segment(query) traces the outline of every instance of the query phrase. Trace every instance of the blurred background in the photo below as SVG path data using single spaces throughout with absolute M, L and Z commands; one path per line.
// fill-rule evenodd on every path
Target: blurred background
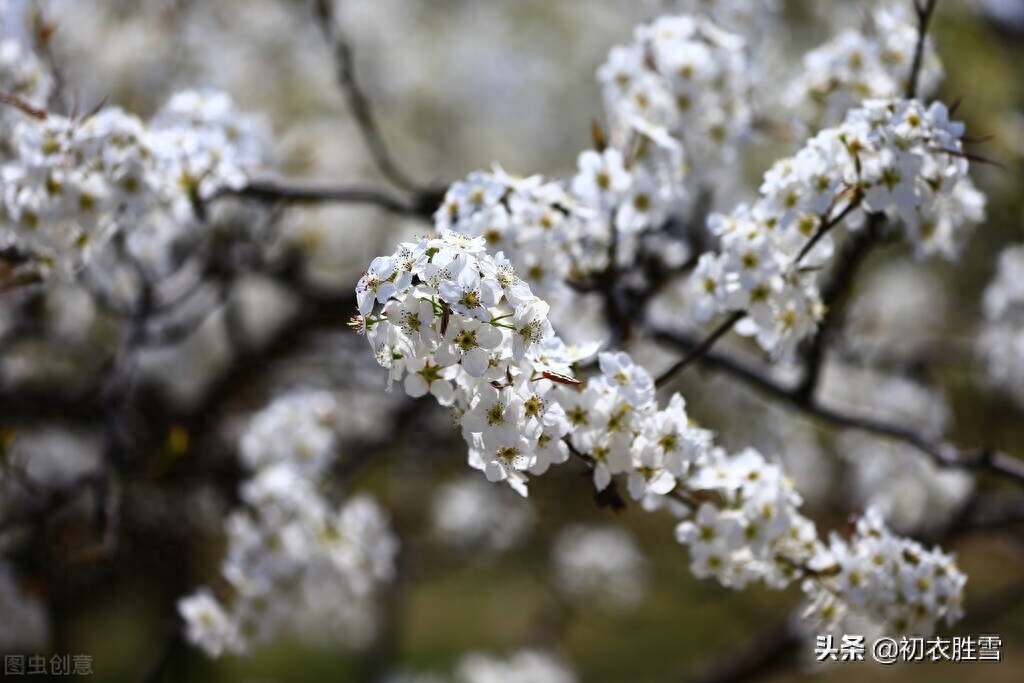
M 0 642 L 13 651 L 92 654 L 95 681 L 364 681 L 386 669 L 408 672 L 408 682 L 447 675 L 468 651 L 504 655 L 526 646 L 554 651 L 586 682 L 850 680 L 1018 681 L 1024 661 L 1024 516 L 995 528 L 958 530 L 953 522 L 979 491 L 1004 493 L 1002 483 L 936 471 L 914 453 L 881 439 L 835 432 L 759 397 L 726 378 L 694 373 L 680 385 L 692 415 L 734 449 L 750 443 L 785 460 L 805 495 L 810 516 L 828 530 L 871 502 L 883 504 L 894 528 L 956 552 L 969 579 L 966 618 L 943 635 L 1001 635 L 1003 663 L 928 663 L 884 668 L 867 663 L 814 667 L 814 633 L 797 630 L 798 587 L 779 593 L 756 587 L 737 593 L 692 577 L 686 552 L 673 540 L 673 519 L 632 506 L 619 514 L 595 505 L 587 474 L 568 464 L 534 480 L 528 501 L 485 483 L 465 466 L 465 447 L 444 408 L 382 391 L 385 377 L 345 322 L 352 313 L 351 287 L 371 259 L 429 224 L 367 208 L 335 205 L 281 209 L 273 215 L 277 247 L 300 255 L 296 272 L 244 270 L 230 281 L 230 298 L 249 340 L 241 350 L 226 337 L 226 306 L 216 307 L 188 336 L 141 354 L 138 402 L 123 408 L 125 418 L 150 424 L 138 449 L 146 454 L 121 484 L 117 543 L 96 555 L 90 493 L 45 522 L 12 558 L 21 589 L 41 605 L 34 623 L 0 599 Z M 353 49 L 354 65 L 394 156 L 413 179 L 439 187 L 495 162 L 514 172 L 567 177 L 603 108 L 595 74 L 611 46 L 629 41 L 635 24 L 691 3 L 623 0 L 339 0 L 336 16 Z M 940 427 L 952 441 L 1024 454 L 1024 406 L 989 380 L 975 350 L 983 295 L 1003 246 L 1024 240 L 1024 1 L 942 0 L 932 33 L 947 74 L 937 99 L 955 102 L 971 136 L 993 136 L 981 152 L 1000 166 L 978 164 L 973 177 L 988 197 L 988 219 L 973 236 L 959 263 L 915 261 L 904 244 L 879 248 L 862 272 L 847 319 L 849 346 L 830 360 L 823 389 L 833 400 Z M 331 633 L 281 642 L 245 658 L 209 659 L 180 640 L 173 606 L 180 596 L 214 580 L 223 549 L 220 521 L 237 499 L 236 441 L 251 416 L 275 397 L 308 386 L 334 392 L 346 414 L 340 460 L 361 456 L 356 489 L 372 492 L 387 509 L 403 548 L 399 576 L 382 597 L 380 633 L 366 649 L 351 651 L 331 643 Z M 314 3 L 301 0 L 50 0 L 37 8 L 53 26 L 52 53 L 67 92 L 86 110 L 102 99 L 147 117 L 178 88 L 221 88 L 271 129 L 273 173 L 287 178 L 383 184 L 335 81 L 333 56 L 315 22 Z M 29 453 L 39 481 L 87 470 L 101 460 L 101 427 L 82 399 L 51 406 L 44 402 L 52 386 L 87 388 L 105 373 L 116 324 L 71 285 L 38 301 L 45 326 L 89 341 L 70 350 L 44 337 L 3 346 L 1 421 L 13 461 Z M 780 0 L 759 40 L 776 59 L 780 78 L 800 73 L 800 55 L 860 20 L 868 4 Z M 748 188 L 792 143 L 766 136 L 734 171 Z M 572 576 L 586 576 L 588 553 L 617 566 L 607 602 L 574 590 Z M 242 205 L 223 218 L 228 236 L 266 221 Z M 671 357 L 651 344 L 636 351 L 654 368 Z M 458 523 L 460 509 L 481 528 Z

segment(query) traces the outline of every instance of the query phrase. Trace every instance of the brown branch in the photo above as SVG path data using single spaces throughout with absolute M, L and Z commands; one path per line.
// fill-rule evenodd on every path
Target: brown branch
M 849 214 L 859 206 L 859 201 L 851 201 L 842 211 L 822 225 L 818 230 L 801 249 L 793 263 L 794 266 L 799 265 L 807 255 L 821 239 L 842 222 Z
M 677 374 L 709 352 L 716 342 L 723 336 L 733 329 L 737 323 L 747 315 L 744 311 L 738 311 L 733 313 L 699 343 L 694 346 L 686 355 L 657 377 L 655 385 L 660 388 Z
M 914 0 L 914 5 L 918 20 L 918 36 L 911 70 L 905 94 L 908 99 L 916 98 L 920 73 L 923 65 L 924 51 L 930 22 L 937 6 L 938 0 L 924 0 L 923 6 L 920 0 Z
M 837 260 L 837 264 L 821 293 L 822 301 L 826 308 L 825 316 L 808 345 L 804 361 L 805 368 L 803 378 L 797 390 L 803 398 L 810 398 L 816 390 L 828 344 L 833 332 L 841 324 L 844 314 L 846 299 L 856 274 L 876 243 L 878 234 L 885 217 L 880 214 L 872 214 L 864 228 L 852 238 Z
M 692 351 L 657 378 L 656 386 L 661 387 L 676 374 L 683 370 L 711 349 L 718 340 L 732 329 L 741 320 L 747 315 L 746 311 L 741 310 L 734 312 L 700 344 Z M 822 238 L 838 225 L 854 210 L 861 204 L 858 196 L 854 196 L 846 207 L 836 215 L 826 221 L 801 249 L 792 264 L 791 268 L 796 269 L 804 258 Z M 845 192 L 837 196 L 834 201 L 838 201 Z M 830 213 L 831 208 L 825 212 Z
M 16 108 L 29 116 L 40 120 L 44 120 L 48 118 L 48 114 L 45 110 L 32 105 L 20 97 L 12 93 L 0 91 L 0 103 Z
M 387 189 L 358 185 L 330 185 L 321 183 L 265 178 L 251 180 L 238 189 L 224 188 L 210 199 L 231 196 L 266 202 L 311 203 L 343 203 L 374 206 L 397 215 L 430 219 L 443 197 L 443 191 L 425 191 L 409 199 Z
M 1024 497 L 1017 495 L 1013 496 L 997 494 L 990 494 L 985 496 L 975 495 L 960 514 L 948 527 L 945 533 L 945 537 L 953 537 L 980 531 L 995 531 L 1015 528 L 1024 524 Z
M 363 90 L 356 75 L 352 50 L 349 43 L 338 26 L 333 6 L 333 0 L 316 0 L 315 12 L 318 25 L 325 40 L 332 49 L 335 63 L 337 81 L 344 94 L 365 142 L 377 167 L 386 178 L 402 189 L 417 192 L 421 189 L 397 164 L 389 151 L 378 126 L 370 101 Z

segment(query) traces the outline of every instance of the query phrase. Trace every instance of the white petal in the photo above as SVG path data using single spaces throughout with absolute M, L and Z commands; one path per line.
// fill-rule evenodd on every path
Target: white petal
M 506 477 L 506 473 L 504 469 L 493 460 L 485 465 L 485 474 L 488 480 L 492 482 L 496 482 L 504 480 Z
M 439 404 L 447 406 L 454 402 L 455 394 L 453 387 L 447 380 L 438 380 L 431 383 L 430 388 L 430 393 L 435 396 Z
M 489 363 L 489 355 L 485 350 L 478 348 L 464 354 L 462 364 L 468 374 L 473 377 L 481 377 L 487 370 Z
M 429 388 L 427 383 L 421 375 L 417 373 L 412 373 L 406 376 L 404 383 L 405 390 L 408 395 L 415 398 L 421 397 L 427 394 Z

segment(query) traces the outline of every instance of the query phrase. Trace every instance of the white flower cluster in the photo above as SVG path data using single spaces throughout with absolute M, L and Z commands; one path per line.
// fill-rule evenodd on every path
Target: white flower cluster
M 653 378 L 624 353 L 603 353 L 599 355 L 601 374 L 588 380 L 579 390 L 560 386 L 556 392 L 572 428 L 568 438 L 575 449 L 592 458 L 595 486 L 600 491 L 609 485 L 614 475 L 627 474 L 630 495 L 650 507 L 660 507 L 673 501 L 664 497 L 674 493 L 688 504 L 677 512 L 683 519 L 677 529 L 677 540 L 691 549 L 693 573 L 702 578 L 712 576 L 728 587 L 740 588 L 759 579 L 775 587 L 783 587 L 793 578 L 795 568 L 810 562 L 819 546 L 814 525 L 797 511 L 802 500 L 781 467 L 751 448 L 732 456 L 713 444 L 713 433 L 690 424 L 683 397 L 675 393 L 664 410 L 659 410 L 655 399 Z
M 676 530 L 677 540 L 690 548 L 693 573 L 700 578 L 713 577 L 726 586 L 739 589 L 758 579 L 775 588 L 782 588 L 792 580 L 799 568 L 811 565 L 821 550 L 814 524 L 798 512 L 802 499 L 779 465 L 768 462 L 762 454 L 749 448 L 735 455 L 729 455 L 721 448 L 710 450 L 708 456 L 687 483 L 696 502 L 702 500 L 694 517 L 679 524 Z
M 557 588 L 569 598 L 582 604 L 603 604 L 614 609 L 623 609 L 635 606 L 644 596 L 647 578 L 647 565 L 644 557 L 636 546 L 631 535 L 623 529 L 615 527 L 597 527 L 570 525 L 559 532 L 552 549 L 554 576 Z
M 979 353 L 984 361 L 989 381 L 1010 396 L 1018 406 L 1024 407 L 1024 245 L 1014 245 L 1004 249 L 999 256 L 996 275 L 986 289 L 982 300 L 985 322 L 979 333 L 978 342 Z
M 434 497 L 433 508 L 433 529 L 438 538 L 447 545 L 472 552 L 478 557 L 483 550 L 498 553 L 508 550 L 523 540 L 535 523 L 533 510 L 526 501 L 507 490 L 496 491 L 476 475 L 464 477 L 440 487 Z
M 525 496 L 527 472 L 542 474 L 550 464 L 564 462 L 569 455 L 562 439 L 570 427 L 560 406 L 549 395 L 555 383 L 564 380 L 576 356 L 554 335 L 548 317 L 549 305 L 534 295 L 500 252 L 495 258 L 485 251 L 485 239 L 442 230 L 439 236 L 401 244 L 393 255 L 375 258 L 356 287 L 360 316 L 356 324 L 364 330 L 379 363 L 389 369 L 389 383 L 401 380 L 409 396 L 432 395 L 443 405 L 455 407 L 468 446 L 470 464 L 484 471 L 490 481 L 504 480 Z
M 824 582 L 807 581 L 803 588 L 812 600 L 806 616 L 827 626 L 837 623 L 852 612 L 867 616 L 900 632 L 931 634 L 941 620 L 950 625 L 962 616 L 963 592 L 967 577 L 955 566 L 953 557 L 935 549 L 929 551 L 916 542 L 893 535 L 885 526 L 878 510 L 870 509 L 857 521 L 850 540 L 846 540 L 833 532 L 827 554 L 831 564 L 832 577 Z
M 644 158 L 636 157 L 629 168 L 619 149 L 589 150 L 580 153 L 577 173 L 566 186 L 538 175 L 522 178 L 513 176 L 496 167 L 492 172 L 475 172 L 451 186 L 435 216 L 435 228 L 485 238 L 489 248 L 502 253 L 554 309 L 553 317 L 561 319 L 579 301 L 570 285 L 600 276 L 607 271 L 613 253 L 619 266 L 630 264 L 642 246 L 639 237 L 659 226 L 687 195 L 677 175 L 668 170 L 676 165 L 658 166 L 653 149 L 672 156 L 682 154 L 682 146 L 668 135 L 653 129 L 647 131 L 656 142 L 648 146 Z M 658 257 L 667 264 L 680 265 L 690 253 L 685 243 L 656 244 Z
M 698 174 L 706 164 L 720 164 L 723 157 L 731 158 L 736 148 L 750 133 L 753 118 L 749 103 L 751 90 L 745 44 L 742 37 L 722 30 L 703 16 L 665 16 L 636 28 L 632 44 L 614 47 L 598 75 L 613 132 L 631 137 L 637 132 L 651 127 L 666 131 L 685 146 L 688 162 Z
M 489 249 L 502 252 L 547 300 L 563 299 L 567 293 L 566 279 L 603 270 L 607 264 L 609 233 L 607 227 L 586 218 L 579 206 L 559 182 L 547 182 L 540 176 L 517 178 L 496 167 L 492 172 L 476 172 L 452 184 L 435 216 L 435 228 L 485 238 Z
M 633 498 L 639 500 L 650 494 L 663 495 L 675 489 L 677 478 L 685 475 L 710 446 L 711 434 L 689 424 L 682 395 L 674 395 L 665 409 L 659 410 L 656 403 L 654 380 L 645 369 L 635 364 L 627 353 L 599 353 L 600 373 L 578 388 L 559 388 L 556 394 L 571 428 L 569 439 L 573 448 L 592 457 L 595 488 L 600 491 L 609 485 L 614 475 L 629 474 L 628 488 Z
M 149 124 L 117 108 L 104 109 L 82 119 L 49 114 L 40 119 L 22 113 L 13 128 L 9 157 L 0 165 L 0 216 L 5 224 L 0 236 L 2 243 L 12 243 L 48 261 L 60 271 L 75 272 L 119 229 L 126 232 L 130 240 L 141 235 L 140 251 L 146 252 L 146 238 L 158 233 L 162 244 L 194 224 L 193 202 L 207 198 L 222 187 L 236 187 L 245 179 L 244 168 L 257 163 L 263 139 L 258 135 L 259 126 L 239 114 L 225 94 L 178 93 Z
M 691 282 L 700 300 L 697 311 L 703 320 L 724 311 L 745 311 L 747 315 L 738 330 L 756 337 L 763 348 L 784 355 L 815 328 L 823 312 L 817 285 L 819 267 L 833 251 L 830 236 L 823 238 L 808 254 L 803 253 L 819 230 L 843 218 L 851 229 L 861 228 L 868 214 L 884 213 L 890 220 L 901 222 L 918 255 L 956 256 L 968 225 L 983 219 L 984 197 L 970 181 L 961 143 L 963 124 L 949 122 L 947 108 L 939 102 L 926 107 L 916 100 L 872 100 L 849 112 L 844 123 L 816 134 L 795 156 L 776 162 L 764 176 L 759 198 L 753 205 L 742 205 L 729 216 L 717 214 L 709 218 L 709 229 L 721 239 L 720 253 L 702 255 Z
M 828 583 L 833 596 L 845 605 L 847 588 L 829 579 L 839 560 L 819 539 L 813 523 L 798 512 L 801 499 L 781 467 L 751 448 L 733 456 L 714 446 L 712 433 L 690 425 L 682 396 L 674 395 L 664 411 L 657 407 L 653 377 L 624 353 L 599 353 L 600 374 L 578 383 L 562 375 L 570 369 L 566 351 L 545 320 L 546 304 L 532 295 L 500 254 L 494 259 L 484 252 L 484 238 L 470 238 L 444 230 L 439 237 L 402 244 L 393 256 L 376 258 L 358 285 L 359 327 L 365 330 L 379 362 L 390 369 L 391 381 L 403 379 L 408 393 L 416 397 L 430 392 L 444 405 L 455 405 L 470 452 L 470 463 L 495 480 L 505 479 L 525 496 L 525 470 L 540 473 L 566 458 L 568 445 L 592 464 L 595 488 L 605 490 L 615 475 L 627 475 L 630 494 L 650 508 L 667 507 L 679 517 L 677 540 L 690 547 L 695 575 L 716 577 L 723 585 L 739 588 L 758 580 L 779 589 L 795 579 L 808 576 Z M 852 608 L 871 610 L 871 616 L 887 620 L 892 613 L 877 610 L 885 596 L 857 594 L 849 598 Z M 933 611 L 908 624 L 914 627 L 950 614 L 948 603 L 933 603 Z M 962 577 L 950 564 L 947 573 L 962 585 Z M 913 548 L 912 542 L 893 538 L 903 548 Z
M 221 599 L 205 588 L 181 600 L 178 606 L 186 625 L 188 639 L 214 658 L 225 652 L 240 654 L 273 640 L 282 630 L 297 634 L 327 633 L 353 647 L 365 644 L 372 636 L 375 625 L 374 597 L 379 586 L 393 577 L 397 544 L 383 511 L 367 496 L 354 497 L 339 508 L 323 496 L 321 479 L 334 460 L 334 441 L 326 433 L 336 408 L 328 394 L 299 394 L 282 398 L 254 418 L 251 429 L 242 439 L 243 461 L 254 470 L 242 487 L 241 498 L 248 508 L 234 512 L 226 519 L 227 551 L 221 570 L 229 591 Z
M 743 40 L 700 17 L 666 17 L 637 28 L 632 44 L 613 48 L 606 63 L 598 71 L 609 119 L 607 146 L 579 154 L 576 173 L 566 184 L 546 181 L 541 177 L 517 178 L 497 168 L 490 173 L 478 172 L 452 185 L 435 217 L 435 228 L 486 237 L 490 248 L 501 251 L 559 312 L 571 298 L 567 280 L 581 281 L 604 273 L 610 265 L 630 264 L 642 246 L 639 236 L 660 226 L 668 217 L 686 214 L 709 170 L 719 166 L 749 134 L 753 119 L 749 103 L 750 86 Z M 677 240 L 667 249 L 662 243 L 649 250 L 668 265 L 680 265 L 688 255 L 688 248 Z
M 834 38 L 804 56 L 802 73 L 788 88 L 783 97 L 783 105 L 791 109 L 814 130 L 840 122 L 847 111 L 864 100 L 897 98 L 904 92 L 911 73 L 918 36 L 917 20 L 909 3 L 888 3 L 874 7 L 868 14 L 866 24 L 862 30 L 846 29 Z M 943 76 L 942 66 L 929 38 L 926 42 L 919 77 L 918 94 L 925 99 L 934 92 Z
M 291 395 L 285 400 L 275 401 L 254 416 L 240 439 L 241 460 L 250 471 L 259 471 L 283 463 L 313 478 L 324 472 L 337 457 L 338 436 L 337 425 L 340 406 L 330 393 L 318 391 Z
M 150 124 L 160 174 L 167 179 L 176 180 L 183 189 L 205 200 L 224 187 L 237 188 L 243 185 L 246 179 L 246 170 L 261 163 L 265 156 L 267 132 L 261 121 L 253 117 L 241 115 L 231 98 L 226 93 L 214 90 L 206 91 L 187 90 L 174 94 Z

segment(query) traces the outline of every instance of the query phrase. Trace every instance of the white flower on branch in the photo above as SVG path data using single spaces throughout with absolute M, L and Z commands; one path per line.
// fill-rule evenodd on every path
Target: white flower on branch
M 489 324 L 501 337 L 484 372 L 468 372 L 463 358 L 450 357 L 447 366 L 454 368 L 455 407 L 474 467 L 484 470 L 491 481 L 504 480 L 525 496 L 527 471 L 536 469 L 545 440 L 563 440 L 592 467 L 595 489 L 606 490 L 617 475 L 627 475 L 630 493 L 651 509 L 670 507 L 680 518 L 676 538 L 691 549 L 694 573 L 737 589 L 756 581 L 781 589 L 796 579 L 807 579 L 806 592 L 825 590 L 835 597 L 835 611 L 859 610 L 898 629 L 930 631 L 939 619 L 955 620 L 965 579 L 948 559 L 941 562 L 942 577 L 904 572 L 917 587 L 927 579 L 941 582 L 939 597 L 927 592 L 916 604 L 913 621 L 906 613 L 883 609 L 887 596 L 865 592 L 846 570 L 838 536 L 827 547 L 818 537 L 813 523 L 799 513 L 801 498 L 781 467 L 752 448 L 732 455 L 714 446 L 711 434 L 690 424 L 682 397 L 673 397 L 665 410 L 658 409 L 652 377 L 625 353 L 599 353 L 599 374 L 581 381 L 568 377 L 568 358 L 555 359 L 563 373 L 553 374 L 539 363 L 540 346 L 556 339 L 545 325 L 544 341 L 526 344 L 522 359 L 516 359 L 509 339 L 516 327 L 505 322 L 516 314 L 507 300 L 497 294 L 492 307 L 467 306 L 459 313 L 439 293 L 465 267 L 480 272 L 495 265 L 478 241 L 444 230 L 440 236 L 398 246 L 398 252 L 418 255 L 409 260 L 405 289 L 393 292 L 397 302 L 411 296 L 429 301 L 435 309 L 434 324 L 442 338 L 455 323 L 473 332 Z M 417 340 L 402 333 L 400 325 L 372 311 L 366 318 L 370 335 L 382 335 L 391 340 L 392 356 L 427 357 L 443 342 Z M 520 306 L 542 303 L 525 297 L 525 286 L 510 278 L 500 288 L 519 287 Z M 893 547 L 917 553 L 915 543 L 891 536 Z M 659 505 L 659 498 L 671 498 L 681 506 Z M 390 281 L 400 277 L 397 271 L 386 274 Z M 366 291 L 366 277 L 357 290 Z
M 711 216 L 708 227 L 719 237 L 721 246 L 718 257 L 703 257 L 692 280 L 691 291 L 702 300 L 697 309 L 705 314 L 742 310 L 748 314 L 737 330 L 755 337 L 762 347 L 782 357 L 788 354 L 800 340 L 814 331 L 824 311 L 817 284 L 821 269 L 831 256 L 831 236 L 824 233 L 843 222 L 853 231 L 861 227 L 869 214 L 883 214 L 902 224 L 919 257 L 936 254 L 955 257 L 970 225 L 981 220 L 984 201 L 967 176 L 968 166 L 961 142 L 963 125 L 949 122 L 947 108 L 939 102 L 927 107 L 914 100 L 872 100 L 849 112 L 844 123 L 815 135 L 794 157 L 777 161 L 765 175 L 758 201 L 750 206 L 742 205 L 731 214 Z

